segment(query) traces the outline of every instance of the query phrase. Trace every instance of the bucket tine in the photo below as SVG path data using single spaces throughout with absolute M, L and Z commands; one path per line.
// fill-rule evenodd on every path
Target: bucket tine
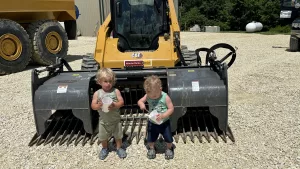
M 67 128 L 64 132 L 62 137 L 59 143 L 59 145 L 60 145 L 64 144 L 65 140 L 65 139 L 70 131 L 72 130 L 72 125 L 75 121 L 75 117 L 72 117 L 72 118 Z
M 38 146 L 42 144 L 44 140 L 42 137 L 44 136 L 42 134 L 37 141 L 36 145 Z
M 203 142 L 202 137 L 202 133 L 201 133 L 199 124 L 198 119 L 198 115 L 197 113 L 195 118 L 198 132 L 198 136 L 200 136 L 198 138 L 200 143 L 202 143 Z
M 79 145 L 78 144 L 83 138 L 82 133 L 83 135 L 83 131 L 84 129 L 82 125 L 81 128 L 79 131 L 75 140 L 75 146 Z
M 131 143 L 135 135 L 134 131 L 136 124 L 137 119 L 135 118 L 138 116 L 133 116 L 132 123 L 131 131 L 130 134 L 129 139 L 128 139 L 130 143 Z M 137 112 L 138 114 L 138 109 L 136 110 Z
M 129 126 L 128 122 L 129 120 L 128 121 L 128 117 L 129 116 L 125 115 L 125 122 L 123 132 L 124 136 L 125 135 L 127 131 Z
M 142 128 L 142 124 L 143 120 L 142 121 L 142 116 L 140 116 L 139 119 L 139 125 L 136 139 L 136 144 L 138 144 L 141 138 L 141 134 L 140 136 L 141 132 L 140 134 Z
M 145 139 L 147 139 L 148 135 L 148 120 L 146 120 L 145 134 Z
M 176 134 L 174 135 L 174 139 L 177 144 L 179 140 L 179 136 L 177 131 L 176 129 Z
M 41 136 L 38 141 L 36 145 L 38 146 L 42 144 L 43 142 L 44 144 L 45 139 L 44 139 L 47 133 L 49 134 L 49 130 L 53 129 L 52 128 L 55 124 L 54 125 L 55 121 L 54 119 L 52 120 L 51 120 L 49 125 L 46 130 Z
M 191 122 L 190 115 L 188 117 L 190 130 L 190 138 L 193 143 L 194 143 L 194 138 L 192 126 Z
M 50 142 L 52 142 L 50 141 L 54 139 L 53 138 L 51 139 L 52 136 L 55 135 L 61 123 L 62 119 L 62 117 L 60 117 L 56 123 L 54 127 L 51 131 L 51 133 L 50 131 L 46 138 L 44 142 L 44 146 Z
M 235 142 L 235 139 L 233 135 L 230 127 L 228 125 L 226 133 L 229 138 L 232 142 Z
M 34 145 L 36 142 L 37 144 L 38 138 L 39 140 L 39 135 L 36 133 L 29 143 L 28 146 L 30 146 L 30 147 Z
M 213 130 L 213 132 L 210 132 L 212 137 L 214 138 L 217 143 L 219 143 L 219 141 L 215 126 L 214 126 L 211 115 L 209 114 L 208 116 L 211 126 Z
M 184 125 L 183 118 L 181 118 L 183 126 L 183 133 L 181 135 L 184 143 L 186 144 L 186 136 L 185 129 Z
M 94 143 L 98 138 L 98 133 L 96 133 L 92 135 L 90 141 L 90 145 L 93 145 Z
M 80 121 L 81 120 L 77 119 L 76 124 L 69 137 L 67 144 L 67 147 L 71 142 L 72 144 L 73 139 L 74 141 L 73 136 L 74 136 L 76 131 L 77 131 L 80 126 Z
M 220 136 L 222 140 L 226 143 L 227 143 L 227 141 L 226 137 L 225 132 L 222 132 L 222 134 Z
M 90 134 L 87 133 L 86 132 L 82 142 L 82 146 L 83 146 L 87 143 L 89 138 L 91 137 Z
M 51 145 L 54 146 L 54 143 L 55 145 L 58 141 L 58 140 L 61 136 L 62 133 L 63 135 L 63 131 L 66 127 L 68 123 L 69 118 L 70 120 L 71 115 L 71 113 L 68 117 L 63 120 L 63 123 L 58 131 L 54 137 L 53 141 L 52 141 Z
M 124 126 L 125 125 L 127 121 L 127 109 L 124 109 L 124 113 L 122 118 L 122 122 L 121 125 Z M 125 124 L 124 123 L 124 117 L 125 119 Z
M 211 141 L 210 136 L 208 131 L 207 124 L 206 123 L 204 114 L 202 112 L 203 123 L 205 127 L 205 137 L 210 144 Z

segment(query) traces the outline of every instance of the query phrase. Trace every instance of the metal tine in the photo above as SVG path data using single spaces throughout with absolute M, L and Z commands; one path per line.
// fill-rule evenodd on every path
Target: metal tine
M 203 113 L 201 113 L 202 115 L 203 121 L 205 128 L 205 137 L 210 144 L 211 141 L 210 136 L 208 132 L 207 123 L 206 125 L 205 117 Z
M 190 115 L 188 115 L 189 124 L 190 128 L 190 137 L 192 142 L 194 143 L 194 138 L 193 131 L 191 123 Z
M 97 134 L 99 133 L 96 133 L 92 135 L 91 134 L 90 145 L 93 145 L 97 138 Z
M 59 145 L 61 145 L 65 142 L 65 138 L 66 138 L 69 132 L 72 128 L 70 127 L 72 127 L 72 123 L 74 123 L 76 119 L 77 118 L 73 117 L 72 118 L 67 128 L 64 132 L 62 137 L 59 143 Z
M 129 109 L 125 109 L 124 111 L 123 118 L 125 117 L 125 122 L 128 122 L 127 121 L 127 110 Z M 124 126 L 124 121 L 123 119 L 121 125 Z M 125 123 L 125 124 L 126 124 L 127 123 Z
M 41 138 L 44 136 L 42 134 L 38 139 L 36 145 L 38 146 L 42 144 L 45 139 Z
M 32 146 L 36 143 L 37 143 L 37 142 L 39 138 L 39 137 L 38 133 L 36 133 L 31 140 L 28 145 L 29 146 L 31 147 Z
M 198 113 L 197 111 L 196 116 L 195 118 L 198 132 L 198 138 L 200 143 L 203 143 L 202 137 L 202 133 L 201 133 L 199 124 L 198 119 L 199 115 L 198 117 Z
M 129 88 L 129 92 L 131 105 L 131 108 L 133 108 L 133 102 L 132 99 L 133 101 L 132 96 L 131 88 Z M 131 117 L 132 115 L 132 110 L 130 115 Z
M 52 137 L 55 131 L 55 135 L 57 133 L 57 129 L 58 129 L 62 120 L 62 117 L 60 117 L 56 123 L 54 127 L 51 131 L 52 132 L 49 132 L 44 142 L 44 146 L 50 142 L 51 142 L 52 139 L 53 141 L 53 136 L 51 140 L 50 137 L 51 139 L 51 135 Z
M 129 126 L 128 121 L 129 123 L 128 118 L 128 116 L 125 116 L 125 123 L 123 131 L 123 135 L 125 135 L 127 131 Z M 132 112 L 132 109 L 130 109 L 130 112 Z
M 91 135 L 86 132 L 85 133 L 82 143 L 82 146 L 84 146 L 88 141 L 91 136 Z
M 143 120 L 142 119 L 143 113 L 139 118 L 139 125 L 136 139 L 136 144 L 138 144 L 141 138 L 141 137 L 140 133 L 141 135 L 140 131 L 141 132 Z
M 235 142 L 235 139 L 233 135 L 230 127 L 228 125 L 226 133 L 229 138 L 232 142 Z
M 183 127 L 183 133 L 181 135 L 184 143 L 186 143 L 186 136 L 184 123 L 183 118 L 181 118 Z
M 213 123 L 211 115 L 209 113 L 208 117 L 209 115 L 210 122 L 213 128 L 213 132 L 210 132 L 212 137 L 214 138 L 217 143 L 219 143 L 218 133 L 217 135 L 216 129 Z
M 77 145 L 83 138 L 82 133 L 83 135 L 83 129 L 84 131 L 83 124 L 81 128 L 79 131 L 75 140 L 75 146 L 77 146 Z
M 227 143 L 226 135 L 225 132 L 222 132 L 222 134 L 220 136 L 222 140 L 226 143 Z
M 126 90 L 125 92 L 126 88 L 125 87 L 123 91 L 120 92 L 123 93 L 123 96 L 122 96 L 124 100 L 125 105 L 127 105 L 126 94 Z M 127 109 L 125 108 L 126 109 L 122 109 L 120 110 L 124 110 L 123 117 L 125 116 L 126 118 L 126 113 Z M 124 121 L 122 121 L 121 125 L 123 126 Z
M 55 122 L 55 120 L 51 120 L 50 123 L 47 128 L 45 132 L 41 135 L 36 144 L 38 146 L 42 144 L 42 143 L 46 140 L 42 138 L 47 134 L 45 133 L 48 133 L 50 129 L 51 129 Z
M 146 120 L 145 134 L 145 139 L 147 139 L 148 135 L 148 120 Z
M 71 142 L 72 144 L 73 139 L 74 141 L 73 136 L 75 135 L 76 129 L 77 131 L 80 126 L 78 125 L 80 125 L 80 121 L 81 120 L 77 119 L 76 124 L 69 137 L 67 144 L 67 147 Z
M 178 143 L 179 139 L 179 136 L 177 130 L 176 131 L 176 132 L 174 136 L 173 136 L 176 143 Z
M 58 131 L 54 137 L 53 141 L 52 141 L 51 145 L 54 146 L 54 144 L 56 144 L 61 136 L 62 136 L 63 132 L 63 130 L 68 123 L 68 121 L 72 115 L 71 113 L 67 118 L 65 118 L 63 123 Z
M 130 135 L 128 139 L 129 143 L 131 143 L 134 137 L 134 131 L 136 124 L 136 115 L 131 116 L 133 117 L 131 129 Z M 138 114 L 138 110 L 137 108 L 137 112 Z M 131 112 L 133 112 L 132 110 Z

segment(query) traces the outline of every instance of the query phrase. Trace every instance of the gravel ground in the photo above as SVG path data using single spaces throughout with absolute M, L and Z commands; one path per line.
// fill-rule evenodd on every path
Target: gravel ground
M 22 72 L 0 77 L 1 88 L 0 115 L 1 113 L 0 128 L 1 141 L 0 148 L 0 168 L 124 168 L 150 168 L 154 167 L 165 168 L 294 168 L 300 168 L 300 140 L 299 103 L 300 91 L 298 73 L 300 69 L 300 58 L 299 53 L 293 53 L 286 51 L 289 43 L 289 35 L 271 35 L 224 33 L 181 33 L 182 43 L 188 45 L 191 50 L 200 47 L 208 47 L 221 42 L 228 43 L 238 48 L 236 61 L 229 70 L 229 123 L 236 139 L 235 143 L 198 142 L 183 144 L 182 140 L 176 144 L 174 160 L 166 161 L 163 154 L 158 154 L 156 159 L 150 161 L 146 157 L 146 150 L 142 140 L 138 145 L 134 144 L 127 148 L 128 157 L 121 161 L 114 152 L 110 153 L 105 161 L 98 160 L 98 152 L 100 148 L 96 145 L 74 146 L 50 146 L 28 147 L 28 143 L 35 133 L 35 127 L 32 109 L 30 76 L 32 67 Z M 70 41 L 69 60 L 71 66 L 75 69 L 80 69 L 82 55 L 93 52 L 95 45 L 96 38 L 80 37 L 78 41 Z

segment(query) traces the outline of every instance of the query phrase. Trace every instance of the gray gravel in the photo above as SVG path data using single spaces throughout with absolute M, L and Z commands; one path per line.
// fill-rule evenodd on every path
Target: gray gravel
M 176 145 L 174 160 L 166 161 L 163 154 L 158 154 L 156 160 L 147 160 L 146 155 L 146 150 L 141 140 L 139 145 L 134 144 L 127 148 L 128 156 L 125 160 L 119 160 L 114 151 L 110 153 L 105 161 L 98 160 L 98 152 L 100 148 L 95 144 L 75 147 L 74 145 L 29 147 L 27 146 L 30 140 L 35 133 L 35 127 L 32 109 L 30 75 L 32 67 L 22 72 L 0 77 L 1 88 L 0 97 L 0 133 L 1 137 L 0 152 L 0 168 L 142 168 L 150 168 L 154 167 L 165 168 L 300 168 L 300 129 L 299 114 L 300 80 L 298 76 L 300 69 L 300 53 L 293 53 L 286 51 L 289 41 L 289 35 L 268 35 L 228 33 L 181 33 L 182 43 L 188 45 L 191 50 L 200 47 L 208 47 L 221 42 L 228 43 L 238 48 L 236 61 L 229 70 L 229 122 L 237 143 L 217 143 L 213 141 L 209 143 L 191 143 L 183 144 L 181 139 Z M 70 41 L 69 55 L 74 55 L 69 58 L 71 66 L 75 69 L 80 69 L 81 57 L 87 53 L 92 53 L 94 50 L 96 38 L 80 37 L 78 41 Z M 224 51 L 220 51 L 218 56 L 224 55 Z

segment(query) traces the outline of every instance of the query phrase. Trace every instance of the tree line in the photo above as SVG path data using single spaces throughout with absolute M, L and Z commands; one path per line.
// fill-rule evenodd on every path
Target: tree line
M 220 26 L 221 31 L 245 31 L 245 28 L 248 23 L 254 21 L 263 23 L 263 31 L 266 31 L 279 25 L 285 24 L 280 22 L 279 18 L 280 14 L 280 0 L 179 0 L 179 20 L 182 30 L 190 30 L 188 29 L 196 24 L 202 27 L 205 26 Z

